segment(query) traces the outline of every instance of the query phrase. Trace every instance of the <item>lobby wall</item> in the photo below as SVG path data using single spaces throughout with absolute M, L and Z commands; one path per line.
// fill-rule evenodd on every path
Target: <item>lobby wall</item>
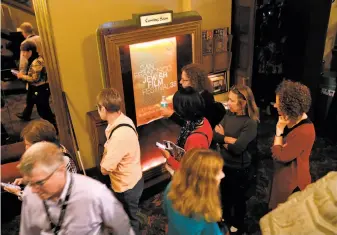
M 114 0 L 102 0 L 98 2 L 91 0 L 78 1 L 60 0 L 49 0 L 48 3 L 49 10 L 56 49 L 56 54 L 59 65 L 62 87 L 67 96 L 68 105 L 85 168 L 90 168 L 94 166 L 93 146 L 89 132 L 89 124 L 86 113 L 95 109 L 96 99 L 96 95 L 103 87 L 96 35 L 96 31 L 99 25 L 111 21 L 125 20 L 132 18 L 132 14 L 158 11 L 168 9 L 177 12 L 192 10 L 199 12 L 203 19 L 203 29 L 207 29 L 221 27 L 230 27 L 231 21 L 231 0 L 164 0 L 160 1 L 154 0 L 126 0 L 122 1 Z

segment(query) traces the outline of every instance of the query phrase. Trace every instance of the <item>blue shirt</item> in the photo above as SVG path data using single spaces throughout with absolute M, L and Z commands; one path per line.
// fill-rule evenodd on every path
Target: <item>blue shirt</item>
M 164 210 L 168 218 L 168 235 L 223 235 L 219 228 L 218 224 L 215 222 L 208 222 L 203 219 L 199 219 L 199 220 L 182 215 L 173 208 L 171 200 L 167 197 L 171 184 L 169 184 L 166 189 L 164 193 Z

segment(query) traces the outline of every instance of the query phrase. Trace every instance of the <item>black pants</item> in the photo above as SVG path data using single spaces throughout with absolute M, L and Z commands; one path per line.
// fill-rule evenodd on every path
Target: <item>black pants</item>
M 25 119 L 30 119 L 34 105 L 33 96 L 34 93 L 32 91 L 32 85 L 29 84 L 28 87 L 26 98 L 26 106 L 22 114 Z
M 241 232 L 244 228 L 244 219 L 246 212 L 246 193 L 249 187 L 249 168 L 239 169 L 234 169 L 226 167 L 222 170 L 224 170 L 225 176 L 222 180 L 220 184 L 222 205 L 223 209 L 223 217 L 226 223 L 229 227 L 234 226 Z
M 136 235 L 140 234 L 140 229 L 139 225 L 140 225 L 137 215 L 139 207 L 139 201 L 143 191 L 144 187 L 144 181 L 142 177 L 138 182 L 133 188 L 121 193 L 114 192 L 116 197 L 122 204 L 124 208 L 124 209 L 129 217 L 131 224 L 132 227 L 136 234 Z
M 25 110 L 23 112 L 23 116 L 28 119 L 31 116 L 32 110 L 36 103 L 37 111 L 40 117 L 48 121 L 53 124 L 56 129 L 56 122 L 54 114 L 53 114 L 49 105 L 50 92 L 48 83 L 37 86 L 29 85 L 28 90 Z

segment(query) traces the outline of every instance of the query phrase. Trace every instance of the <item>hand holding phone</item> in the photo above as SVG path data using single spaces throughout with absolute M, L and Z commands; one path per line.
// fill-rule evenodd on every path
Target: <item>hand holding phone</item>
M 12 74 L 16 75 L 20 72 L 18 70 L 11 69 Z
M 1 186 L 4 187 L 10 188 L 13 189 L 17 189 L 21 190 L 21 187 L 20 186 L 9 183 L 5 183 L 1 182 Z
M 165 145 L 158 142 L 156 142 L 156 146 L 161 149 L 166 150 L 166 146 Z
M 4 190 L 10 193 L 14 194 L 18 196 L 20 196 L 21 192 L 22 191 L 20 186 L 9 183 L 5 183 L 1 182 L 1 186 L 5 189 Z
M 173 156 L 171 150 L 172 149 L 166 148 L 168 147 L 164 144 L 162 144 L 158 142 L 156 142 L 156 146 L 160 149 L 164 157 L 167 159 L 172 156 Z

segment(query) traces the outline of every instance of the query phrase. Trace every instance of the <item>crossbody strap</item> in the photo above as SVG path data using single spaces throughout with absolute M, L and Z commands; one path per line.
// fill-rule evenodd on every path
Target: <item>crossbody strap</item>
M 205 133 L 196 131 L 194 132 L 193 132 L 189 135 L 196 134 L 200 134 L 206 137 L 208 145 L 209 146 L 210 145 L 208 137 Z
M 52 220 L 51 216 L 49 212 L 49 208 L 47 205 L 45 200 L 43 200 L 43 202 L 46 214 L 50 224 L 51 230 L 53 231 L 54 235 L 57 235 L 61 229 L 68 204 L 70 196 L 72 191 L 73 181 L 73 176 L 74 175 L 70 174 L 70 181 L 68 189 L 64 200 L 61 206 L 61 210 L 57 224 L 55 224 Z
M 122 123 L 120 124 L 119 124 L 111 130 L 110 134 L 108 139 L 110 139 L 114 131 L 119 128 L 125 126 L 130 128 L 133 129 L 137 136 L 138 136 L 138 134 L 134 127 L 131 125 L 126 123 Z

